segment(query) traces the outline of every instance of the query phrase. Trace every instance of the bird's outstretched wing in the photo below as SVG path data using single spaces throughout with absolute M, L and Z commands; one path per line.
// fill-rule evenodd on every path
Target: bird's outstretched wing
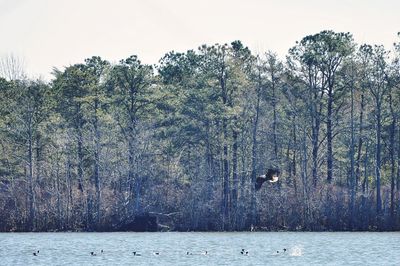
M 266 175 L 260 175 L 262 176 L 258 176 L 256 179 L 255 187 L 256 191 L 260 189 L 262 185 L 266 180 Z

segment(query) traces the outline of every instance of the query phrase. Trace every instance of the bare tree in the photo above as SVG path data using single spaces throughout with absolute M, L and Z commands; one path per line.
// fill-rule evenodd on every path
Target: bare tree
M 2 77 L 8 80 L 21 80 L 26 78 L 25 69 L 25 63 L 23 59 L 13 54 L 7 54 L 7 55 L 0 57 L 0 77 Z

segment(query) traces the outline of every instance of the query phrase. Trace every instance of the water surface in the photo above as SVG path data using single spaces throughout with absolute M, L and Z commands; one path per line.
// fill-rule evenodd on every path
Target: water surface
M 400 265 L 400 232 L 380 233 L 364 233 L 344 232 L 336 233 L 282 232 L 206 233 L 182 233 L 169 233 L 0 233 L 0 265 Z M 242 248 L 249 252 L 247 256 L 241 254 Z M 133 256 L 133 251 L 137 251 L 142 256 Z M 33 255 L 36 250 L 40 251 L 37 257 Z M 89 252 L 95 252 L 97 256 L 92 256 Z M 194 255 L 187 255 L 188 251 Z

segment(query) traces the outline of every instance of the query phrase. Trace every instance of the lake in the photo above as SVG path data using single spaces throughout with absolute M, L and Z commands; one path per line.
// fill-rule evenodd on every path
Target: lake
M 367 232 L 275 232 L 191 233 L 167 232 L 169 233 L 0 233 L 0 265 L 380 265 L 400 265 L 400 232 L 375 233 Z M 241 255 L 242 248 L 249 254 Z M 137 252 L 140 256 L 134 256 L 133 251 Z M 92 256 L 89 252 L 94 252 L 97 256 Z M 37 256 L 32 254 L 39 249 Z

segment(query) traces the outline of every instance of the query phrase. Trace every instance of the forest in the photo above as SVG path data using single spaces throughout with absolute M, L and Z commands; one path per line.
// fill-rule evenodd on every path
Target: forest
M 114 231 L 131 222 L 136 216 L 152 215 L 157 217 L 161 230 L 184 231 L 346 231 L 385 231 L 400 230 L 400 32 L 393 47 L 355 43 L 352 34 L 326 30 L 295 41 L 284 59 L 270 50 L 256 55 L 238 39 L 229 44 L 204 45 L 185 52 L 168 51 L 156 65 L 143 64 L 135 54 L 113 64 L 97 55 L 62 69 L 53 68 L 51 81 L 27 78 L 15 60 L 1 60 L 0 98 L 0 231 Z M 255 179 L 270 168 L 280 168 L 281 174 L 278 183 L 265 183 L 260 190 L 255 191 Z

